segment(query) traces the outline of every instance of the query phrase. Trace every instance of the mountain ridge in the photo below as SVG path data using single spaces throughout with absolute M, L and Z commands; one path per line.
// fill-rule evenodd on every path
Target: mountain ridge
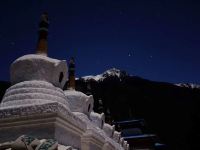
M 142 79 L 151 81 L 152 80 L 142 78 L 142 77 L 137 76 L 128 74 L 126 71 L 123 71 L 119 69 L 115 68 L 110 68 L 112 69 L 109 69 L 105 71 L 102 73 L 95 75 L 89 75 L 78 78 L 75 79 L 77 80 L 81 79 L 86 80 L 88 80 L 103 81 L 106 77 L 113 76 L 120 78 L 123 76 L 128 76 L 137 78 L 141 78 Z M 152 81 L 154 82 L 167 83 L 172 84 L 176 86 L 188 88 L 195 89 L 200 89 L 200 85 L 193 83 L 171 83 L 163 81 Z
M 151 133 L 155 133 L 160 137 L 162 142 L 168 144 L 170 150 L 180 150 L 200 149 L 198 142 L 199 137 L 200 133 L 200 112 L 199 108 L 200 104 L 200 89 L 187 86 L 179 85 L 166 82 L 161 82 L 148 80 L 137 76 L 130 75 L 127 73 L 123 73 L 126 75 L 119 76 L 119 71 L 117 71 L 117 75 L 112 72 L 110 75 L 108 70 L 103 73 L 96 76 L 99 78 L 95 78 L 95 76 L 84 77 L 76 80 L 77 90 L 89 95 L 92 94 L 95 100 L 94 105 L 95 111 L 99 112 L 103 111 L 106 115 L 106 121 L 109 122 L 115 121 L 135 119 L 142 118 L 146 121 L 149 127 Z M 100 105 L 99 100 L 101 100 L 103 104 L 103 109 L 99 109 Z

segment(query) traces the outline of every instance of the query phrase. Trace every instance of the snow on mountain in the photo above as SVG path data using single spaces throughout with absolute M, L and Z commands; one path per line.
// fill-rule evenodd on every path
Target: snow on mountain
M 99 75 L 95 75 L 97 76 L 92 75 L 81 77 L 82 79 L 87 80 L 94 79 L 92 80 L 99 81 L 103 81 L 101 80 L 105 79 L 105 76 L 104 78 L 102 74 Z
M 121 71 L 121 70 L 114 68 L 112 68 L 106 71 L 101 74 L 97 75 L 90 75 L 82 77 L 80 78 L 82 79 L 86 81 L 91 80 L 99 81 L 103 81 L 105 78 L 110 77 L 118 77 L 121 81 L 121 77 L 125 75 L 129 75 L 124 71 Z M 200 85 L 191 83 L 180 83 L 176 84 L 173 84 L 180 87 L 184 87 L 194 89 L 200 89 Z M 79 78 L 76 78 L 77 81 Z M 131 74 L 130 76 L 132 76 Z
M 121 77 L 123 73 L 121 72 L 123 71 L 119 71 L 121 70 L 114 68 L 112 68 L 108 70 L 101 74 L 97 75 L 92 75 L 81 77 L 82 79 L 87 80 L 94 79 L 92 80 L 98 81 L 102 81 L 107 77 L 111 76 L 115 76 L 119 78 Z
M 195 84 L 191 83 L 179 83 L 174 85 L 181 87 L 185 87 L 193 89 L 200 89 L 200 85 Z

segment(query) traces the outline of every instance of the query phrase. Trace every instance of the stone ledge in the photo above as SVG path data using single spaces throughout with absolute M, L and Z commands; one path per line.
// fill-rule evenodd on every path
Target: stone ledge
M 22 117 L 28 118 L 28 116 L 37 116 L 37 115 L 41 116 L 45 114 L 54 113 L 55 113 L 62 118 L 67 118 L 67 120 L 78 126 L 80 126 L 84 128 L 86 128 L 86 124 L 85 127 L 83 121 L 77 117 L 71 112 L 63 105 L 57 102 L 48 102 L 48 103 L 33 105 L 18 106 L 12 107 L 1 107 L 0 110 L 0 123 L 2 123 L 6 121 L 3 119 L 11 119 L 24 118 Z
M 57 102 L 35 105 L 15 107 L 4 107 L 0 108 L 0 133 L 1 137 L 0 138 L 0 142 L 10 141 L 14 140 L 18 136 L 26 134 L 26 135 L 30 135 L 41 138 L 53 138 L 57 139 L 59 143 L 66 145 L 71 145 L 77 148 L 81 148 L 81 137 L 86 130 L 86 124 L 82 120 L 77 117 L 61 104 Z

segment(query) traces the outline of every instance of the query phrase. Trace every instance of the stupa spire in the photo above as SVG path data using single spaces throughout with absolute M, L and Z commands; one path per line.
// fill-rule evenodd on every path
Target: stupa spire
M 69 80 L 68 89 L 75 89 L 75 61 L 73 57 L 71 57 L 69 63 Z
M 48 30 L 49 24 L 48 16 L 47 12 L 45 12 L 41 15 L 41 19 L 39 24 L 39 28 L 38 35 L 39 33 L 38 40 L 38 41 L 36 53 L 39 54 L 43 55 L 47 55 L 48 45 L 47 38 L 48 34 Z

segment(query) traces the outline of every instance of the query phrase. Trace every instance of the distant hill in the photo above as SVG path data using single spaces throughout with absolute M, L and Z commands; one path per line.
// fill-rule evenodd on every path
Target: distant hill
M 199 141 L 200 137 L 200 90 L 198 85 L 190 84 L 179 84 L 175 85 L 170 83 L 150 81 L 139 77 L 130 75 L 124 71 L 113 68 L 99 75 L 86 76 L 78 79 L 76 79 L 76 88 L 84 93 L 93 95 L 95 100 L 94 105 L 95 112 L 99 112 L 103 111 L 106 115 L 106 121 L 108 122 L 113 120 L 118 121 L 129 119 L 144 119 L 150 131 L 149 132 L 157 134 L 161 141 L 169 146 L 171 150 L 189 150 L 200 149 Z M 0 98 L 2 99 L 3 94 L 10 85 L 8 82 L 0 82 Z
M 168 83 L 162 82 L 157 82 L 148 80 L 135 76 L 128 75 L 125 71 L 121 71 L 115 68 L 108 70 L 101 74 L 100 75 L 83 77 L 76 80 L 77 90 L 81 91 L 87 94 L 93 94 L 95 101 L 95 111 L 99 112 L 99 105 L 98 100 L 102 100 L 103 104 L 103 110 L 107 117 L 107 122 L 111 117 L 111 120 L 117 121 L 121 120 L 143 118 L 147 122 L 148 126 L 152 133 L 156 133 L 160 137 L 162 141 L 170 146 L 170 150 L 181 150 L 200 149 L 198 142 L 200 138 L 200 108 L 200 91 L 199 86 L 191 84 L 180 84 L 176 85 Z

